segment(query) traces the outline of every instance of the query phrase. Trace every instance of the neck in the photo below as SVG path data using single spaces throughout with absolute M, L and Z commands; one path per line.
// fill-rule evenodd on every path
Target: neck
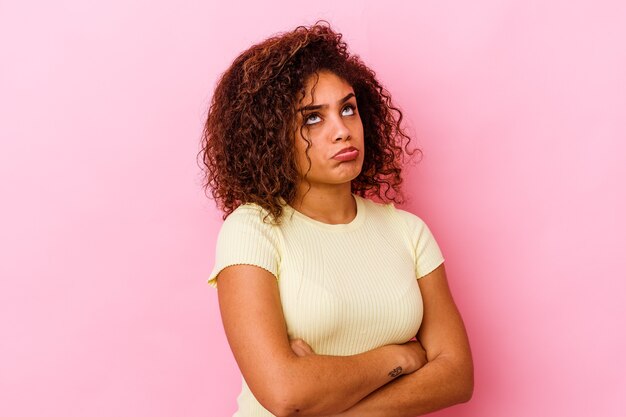
M 333 224 L 346 224 L 351 222 L 356 216 L 357 211 L 356 202 L 352 196 L 350 182 L 338 186 L 328 187 L 316 187 L 314 186 L 309 189 L 306 184 L 299 187 L 294 200 L 291 204 L 294 209 L 311 218 L 324 223 Z

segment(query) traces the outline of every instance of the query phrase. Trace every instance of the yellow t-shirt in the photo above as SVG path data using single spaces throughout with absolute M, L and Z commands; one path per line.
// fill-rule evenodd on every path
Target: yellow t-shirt
M 238 207 L 225 221 L 219 233 L 216 249 L 215 265 L 208 282 L 215 287 L 220 270 L 230 265 L 243 264 L 255 265 L 267 270 L 277 278 L 289 339 L 302 338 L 318 354 L 343 356 L 361 353 L 384 345 L 404 343 L 416 335 L 422 320 L 423 310 L 422 300 L 416 278 L 420 278 L 432 271 L 444 261 L 441 251 L 426 224 L 417 216 L 388 204 L 381 204 L 354 195 L 357 207 L 356 217 L 348 224 L 326 224 L 308 217 L 287 205 L 281 223 L 277 225 L 262 221 L 267 212 L 258 205 L 248 204 Z M 238 401 L 239 411 L 233 416 L 242 417 L 272 416 L 254 397 L 244 380 Z

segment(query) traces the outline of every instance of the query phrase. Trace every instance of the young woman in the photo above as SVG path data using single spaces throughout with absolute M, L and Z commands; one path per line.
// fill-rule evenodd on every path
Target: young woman
M 473 366 L 465 328 L 449 290 L 441 253 L 429 229 L 419 217 L 394 207 L 399 198 L 401 159 L 409 139 L 401 128 L 402 115 L 370 70 L 326 24 L 317 24 L 267 39 L 242 53 L 222 76 L 215 91 L 206 122 L 202 154 L 206 172 L 206 184 L 226 217 L 218 237 L 215 265 L 208 282 L 217 286 L 221 313 L 227 339 L 244 378 L 235 416 L 414 416 L 469 400 L 473 389 Z

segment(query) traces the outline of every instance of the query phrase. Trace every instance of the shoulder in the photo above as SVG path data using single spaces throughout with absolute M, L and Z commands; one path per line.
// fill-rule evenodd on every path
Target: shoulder
M 274 222 L 272 217 L 267 210 L 256 204 L 252 203 L 246 203 L 238 207 L 226 217 L 220 231 L 220 234 L 231 232 L 238 230 L 248 233 L 253 233 L 274 234 L 278 225 Z
M 215 286 L 218 274 L 227 266 L 244 264 L 258 266 L 278 277 L 278 266 L 280 262 L 282 244 L 277 229 L 277 225 L 271 223 L 267 211 L 256 204 L 245 204 L 234 210 L 225 220 L 220 230 L 217 238 L 214 268 L 209 278 L 209 283 Z
M 412 232 L 419 231 L 427 226 L 423 219 L 417 215 L 409 211 L 403 209 L 399 209 L 394 207 L 394 211 L 397 215 L 406 225 Z
M 238 222 L 246 220 L 251 221 L 260 221 L 271 225 L 271 217 L 268 211 L 257 204 L 253 203 L 246 203 L 239 206 L 231 213 L 226 217 L 225 222 Z
M 425 223 L 419 216 L 403 209 L 397 208 L 392 202 L 388 203 L 381 203 L 365 198 L 357 197 L 361 199 L 368 215 L 372 216 L 376 216 L 400 223 L 401 227 L 405 230 L 413 231 L 425 227 Z
M 271 216 L 267 210 L 256 204 L 252 203 L 248 203 L 240 206 L 231 213 L 224 221 L 218 235 L 218 246 L 239 250 L 244 244 L 270 246 L 277 249 L 280 245 L 280 238 L 279 225 L 273 222 Z
M 384 203 L 372 200 L 368 198 L 362 197 L 355 195 L 355 199 L 356 198 L 360 200 L 360 206 L 363 207 L 368 216 L 375 216 L 387 218 L 391 217 L 395 217 L 394 212 L 397 210 L 393 204 L 394 203 Z
M 402 221 L 410 237 L 411 243 L 414 249 L 417 277 L 420 278 L 430 273 L 437 267 L 444 262 L 444 257 L 438 244 L 430 229 L 423 219 L 417 215 L 406 210 L 394 208 L 395 212 Z
M 430 229 L 424 220 L 419 216 L 406 210 L 400 209 L 395 209 L 395 211 L 404 224 L 414 246 L 423 246 L 435 241 L 434 237 Z

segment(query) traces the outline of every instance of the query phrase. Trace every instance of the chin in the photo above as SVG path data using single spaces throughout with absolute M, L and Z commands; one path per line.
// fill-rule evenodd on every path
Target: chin
M 349 182 L 355 180 L 360 175 L 361 171 L 362 170 L 359 170 L 346 177 L 345 181 L 341 181 L 344 182 Z

